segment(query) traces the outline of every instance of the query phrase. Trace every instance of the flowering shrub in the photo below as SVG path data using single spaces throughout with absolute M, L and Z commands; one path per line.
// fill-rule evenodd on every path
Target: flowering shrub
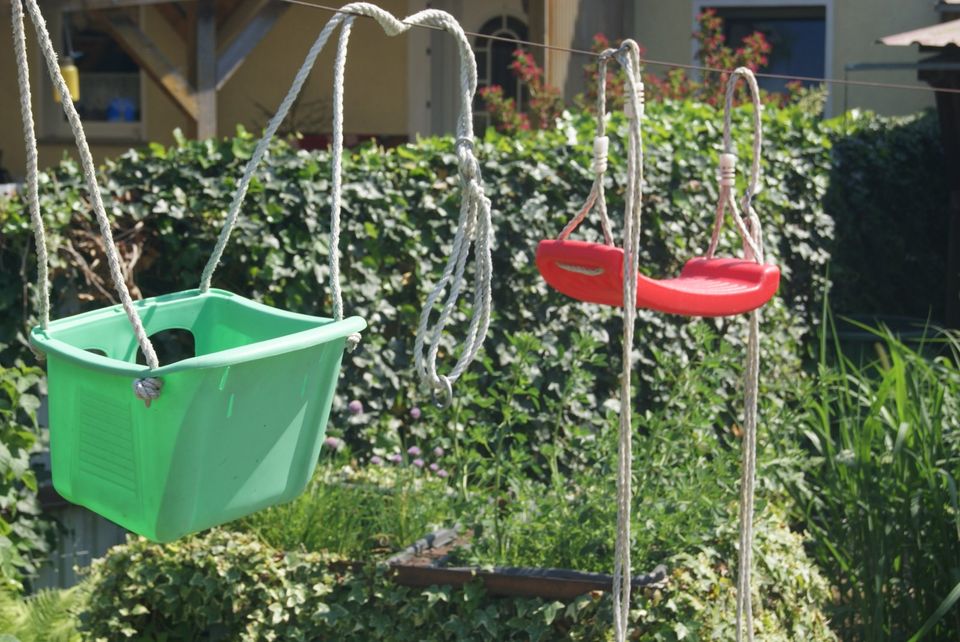
M 517 49 L 510 68 L 529 90 L 530 98 L 527 112 L 519 111 L 514 100 L 504 96 L 502 88 L 495 85 L 480 89 L 485 109 L 491 116 L 494 125 L 500 132 L 513 133 L 534 128 L 551 128 L 564 107 L 560 89 L 545 84 L 542 70 L 529 52 Z M 762 32 L 757 31 L 745 37 L 738 46 L 732 47 L 727 43 L 723 30 L 723 22 L 714 9 L 706 9 L 697 15 L 698 29 L 691 35 L 697 44 L 697 59 L 700 66 L 711 69 L 730 70 L 743 66 L 756 72 L 767 66 L 772 47 Z M 729 72 L 700 72 L 700 79 L 694 78 L 683 68 L 668 68 L 663 75 L 644 73 L 645 96 L 651 100 L 694 100 L 717 106 L 723 104 Z M 617 64 L 611 62 L 606 69 L 606 97 L 608 108 L 623 109 L 625 76 Z M 585 110 L 595 112 L 599 79 L 599 63 L 594 60 L 584 66 L 588 88 L 586 94 L 574 98 L 575 105 Z M 788 93 L 762 92 L 763 102 L 781 106 L 790 102 L 794 96 L 801 95 L 799 82 L 787 84 Z M 592 50 L 598 53 L 620 43 L 613 43 L 601 32 L 593 37 Z M 737 98 L 741 101 L 747 98 L 747 88 L 742 84 L 737 87 Z M 641 59 L 646 50 L 641 46 Z
M 551 127 L 564 108 L 561 92 L 558 88 L 546 84 L 543 70 L 536 62 L 532 54 L 522 49 L 518 49 L 513 53 L 514 59 L 510 66 L 511 71 L 522 81 L 529 94 L 528 113 L 518 110 L 515 99 L 505 96 L 502 87 L 495 85 L 480 88 L 479 93 L 484 102 L 484 109 L 490 114 L 495 125 L 500 131 L 509 132 L 523 131 L 531 129 L 531 114 L 534 118 L 532 125 L 539 130 Z

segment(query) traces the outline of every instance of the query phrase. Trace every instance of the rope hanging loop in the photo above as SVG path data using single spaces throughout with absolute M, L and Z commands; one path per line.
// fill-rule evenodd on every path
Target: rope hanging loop
M 342 319 L 343 309 L 340 281 L 339 252 L 340 218 L 342 208 L 343 90 L 347 49 L 352 24 L 357 15 L 372 18 L 382 27 L 387 36 L 398 36 L 413 27 L 424 26 L 445 30 L 455 38 L 460 62 L 459 113 L 456 134 L 456 149 L 462 196 L 461 208 L 452 250 L 441 277 L 428 296 L 420 316 L 415 346 L 415 366 L 421 380 L 435 393 L 442 394 L 449 405 L 453 384 L 476 357 L 485 338 L 490 320 L 493 236 L 490 200 L 485 196 L 480 167 L 474 155 L 473 102 L 477 84 L 476 60 L 466 35 L 454 17 L 447 12 L 431 9 L 418 12 L 401 20 L 373 4 L 357 2 L 343 6 L 327 23 L 308 52 L 287 93 L 263 134 L 246 166 L 231 203 L 220 235 L 201 277 L 200 290 L 207 291 L 234 226 L 254 173 L 265 155 L 270 142 L 303 87 L 318 56 L 335 30 L 341 28 L 334 68 L 332 164 L 332 183 L 330 277 L 334 319 Z M 474 250 L 476 283 L 472 305 L 473 314 L 464 340 L 456 342 L 464 347 L 459 358 L 447 374 L 441 375 L 437 368 L 440 337 L 457 311 L 460 293 L 464 289 L 466 262 L 472 246 Z M 354 348 L 360 337 L 353 335 L 347 340 L 347 350 Z M 431 322 L 432 311 L 443 298 L 436 321 Z
M 753 73 L 748 67 L 738 67 L 731 75 L 726 86 L 723 128 L 723 150 L 719 158 L 719 172 L 720 191 L 712 233 L 706 256 L 711 259 L 715 254 L 726 211 L 729 209 L 736 228 L 741 237 L 745 258 L 760 263 L 764 260 L 761 223 L 752 205 L 753 196 L 760 192 L 762 135 L 762 104 L 760 100 L 760 91 Z M 733 104 L 737 82 L 742 77 L 748 86 L 753 109 L 752 120 L 753 135 L 751 165 L 747 188 L 739 203 L 734 195 L 735 185 L 735 166 L 737 159 L 733 147 L 731 129 Z

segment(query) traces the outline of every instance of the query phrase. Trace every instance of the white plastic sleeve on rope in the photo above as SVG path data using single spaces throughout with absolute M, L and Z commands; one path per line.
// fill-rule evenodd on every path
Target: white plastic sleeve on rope
M 635 87 L 635 95 L 637 107 L 635 112 L 634 106 L 634 102 L 630 100 L 629 95 L 625 96 L 623 113 L 629 118 L 632 119 L 635 113 L 640 113 L 638 118 L 642 119 L 645 111 L 645 101 L 644 86 L 642 81 L 638 81 Z
M 723 187 L 734 187 L 735 183 L 736 169 L 737 158 L 735 154 L 729 153 L 721 153 L 719 160 L 719 184 Z
M 594 157 L 593 162 L 593 171 L 597 174 L 603 174 L 607 171 L 609 139 L 607 136 L 599 136 L 594 139 L 593 150 Z

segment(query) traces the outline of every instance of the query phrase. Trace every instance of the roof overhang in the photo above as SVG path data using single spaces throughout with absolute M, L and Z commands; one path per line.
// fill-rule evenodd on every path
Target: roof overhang
M 890 46 L 910 46 L 916 44 L 922 47 L 930 47 L 939 48 L 960 45 L 960 19 L 950 21 L 884 37 L 879 39 L 879 43 Z

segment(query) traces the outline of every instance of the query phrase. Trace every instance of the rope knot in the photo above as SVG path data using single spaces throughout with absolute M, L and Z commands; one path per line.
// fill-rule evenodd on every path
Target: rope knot
M 145 406 L 149 408 L 152 401 L 158 398 L 160 394 L 163 385 L 162 380 L 158 378 L 149 377 L 134 380 L 132 385 L 135 396 L 145 402 Z
M 459 172 L 464 181 L 470 183 L 474 182 L 478 179 L 480 174 L 479 163 L 468 148 L 461 148 L 463 153 L 460 155 Z
M 348 353 L 353 353 L 358 346 L 363 336 L 359 333 L 354 333 L 347 336 L 346 341 L 346 349 Z
M 733 187 L 735 182 L 737 155 L 726 152 L 720 154 L 719 165 L 719 182 L 722 187 Z
M 593 164 L 593 170 L 597 175 L 605 173 L 608 167 L 608 156 L 609 138 L 606 136 L 599 136 L 594 139 L 593 150 L 594 155 Z

